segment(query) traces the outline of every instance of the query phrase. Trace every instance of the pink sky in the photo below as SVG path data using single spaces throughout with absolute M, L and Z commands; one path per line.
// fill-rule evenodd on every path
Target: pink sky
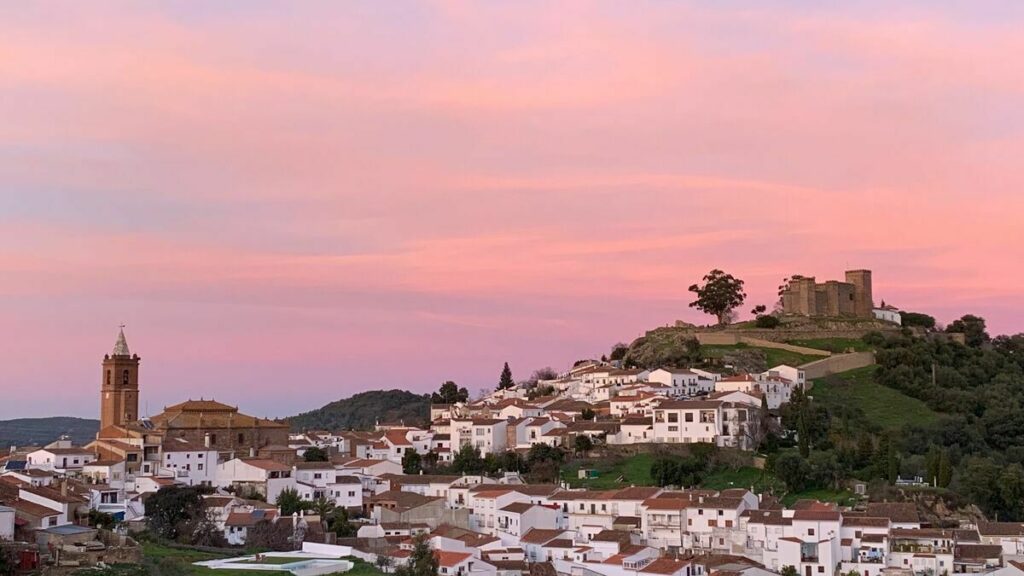
M 100 362 L 124 322 L 130 347 L 142 356 L 143 399 L 150 413 L 187 397 L 217 397 L 258 415 L 285 416 L 373 387 L 428 391 L 450 378 L 473 390 L 494 385 L 505 360 L 518 378 L 546 364 L 559 369 L 673 320 L 711 321 L 688 307 L 686 287 L 715 266 L 746 279 L 751 304 L 770 304 L 779 281 L 793 272 L 835 279 L 848 267 L 874 269 L 876 298 L 948 321 L 967 312 L 984 315 L 994 333 L 1024 331 L 1024 231 L 1024 108 L 1024 11 L 1017 2 L 863 3 L 842 10 L 791 0 L 766 8 L 762 2 L 314 2 L 10 4 L 0 7 L 0 355 L 5 367 L 0 417 L 97 414 Z

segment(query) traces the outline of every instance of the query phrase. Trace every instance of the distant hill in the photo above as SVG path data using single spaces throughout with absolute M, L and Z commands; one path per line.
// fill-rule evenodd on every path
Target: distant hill
M 382 423 L 404 421 L 406 425 L 413 426 L 424 424 L 429 418 L 430 395 L 419 395 L 403 390 L 394 389 L 385 391 L 370 391 L 359 393 L 349 398 L 336 401 L 314 410 L 287 419 L 293 430 L 325 429 L 330 430 L 359 429 L 372 429 L 378 420 Z
M 93 440 L 99 428 L 99 420 L 70 417 L 49 417 L 45 418 L 28 418 L 0 421 L 0 452 L 4 453 L 12 446 L 43 445 L 54 441 L 63 435 L 68 435 L 76 445 L 83 445 Z

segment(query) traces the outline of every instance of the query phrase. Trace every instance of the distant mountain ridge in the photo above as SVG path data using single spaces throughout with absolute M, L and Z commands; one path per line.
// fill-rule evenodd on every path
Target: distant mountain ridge
M 429 419 L 430 396 L 417 394 L 404 390 L 393 389 L 361 392 L 348 398 L 332 402 L 318 409 L 303 413 L 287 419 L 293 430 L 311 430 L 315 429 L 334 430 L 356 429 L 361 430 L 372 429 L 377 422 L 385 423 L 402 422 L 409 426 L 418 426 L 426 423 Z
M 57 440 L 63 435 L 68 435 L 76 445 L 82 445 L 94 440 L 100 424 L 98 420 L 72 417 L 47 417 L 43 418 L 25 418 L 0 421 L 0 453 L 5 453 L 12 446 L 27 446 L 34 445 L 41 446 Z

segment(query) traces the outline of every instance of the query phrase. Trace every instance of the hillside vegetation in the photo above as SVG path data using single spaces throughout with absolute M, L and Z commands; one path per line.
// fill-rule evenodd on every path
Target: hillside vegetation
M 896 430 L 907 424 L 930 425 L 936 421 L 940 416 L 924 402 L 906 395 L 896 390 L 877 383 L 874 378 L 876 367 L 870 366 L 815 380 L 810 393 L 813 398 L 832 411 L 844 408 L 861 412 L 867 421 L 882 430 Z
M 352 429 L 361 430 L 372 429 L 377 422 L 403 422 L 408 426 L 422 425 L 429 420 L 430 395 L 421 395 L 406 391 L 394 389 L 385 391 L 370 391 L 359 393 L 349 398 L 336 401 L 314 410 L 289 418 L 288 422 L 294 430 L 310 430 L 315 429 L 338 430 Z
M 99 428 L 99 420 L 70 417 L 49 417 L 47 418 L 25 418 L 0 421 L 0 447 L 5 449 L 14 446 L 45 445 L 58 439 L 63 435 L 69 436 L 74 443 L 80 445 L 90 442 L 94 439 Z

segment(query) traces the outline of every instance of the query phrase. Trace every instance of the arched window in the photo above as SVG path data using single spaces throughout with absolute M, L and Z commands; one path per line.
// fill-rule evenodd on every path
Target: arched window
M 128 384 L 129 386 L 130 375 L 130 371 L 126 369 L 126 370 L 123 371 L 123 385 L 127 386 Z
M 245 441 L 245 437 L 244 433 L 239 433 L 238 436 L 238 442 L 239 444 L 243 444 Z
M 111 383 L 112 374 L 110 369 L 106 370 L 106 385 L 110 387 Z

